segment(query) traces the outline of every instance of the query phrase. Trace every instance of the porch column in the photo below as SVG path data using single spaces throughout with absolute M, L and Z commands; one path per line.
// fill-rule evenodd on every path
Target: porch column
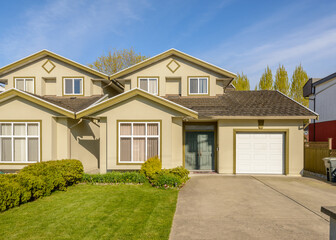
M 69 119 L 61 117 L 63 118 L 58 118 L 56 119 L 57 123 L 56 129 L 56 133 L 57 139 L 56 137 L 57 146 L 57 150 L 56 154 L 57 159 L 66 159 L 70 158 L 70 145 L 69 141 L 70 131 L 68 128 L 68 120 Z
M 107 119 L 105 116 L 104 118 L 100 118 L 100 144 L 99 165 L 100 173 L 103 174 L 107 172 L 107 145 Z

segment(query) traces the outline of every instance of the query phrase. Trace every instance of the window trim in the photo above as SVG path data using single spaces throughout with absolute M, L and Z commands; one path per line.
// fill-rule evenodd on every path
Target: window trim
M 63 96 L 84 96 L 84 77 L 82 76 L 68 76 L 66 77 L 62 77 L 62 89 L 63 87 L 62 92 Z M 74 79 L 79 79 L 83 80 L 81 82 L 82 92 L 79 94 L 74 93 Z M 68 94 L 65 91 L 65 80 L 67 79 L 72 79 L 72 85 L 73 89 L 72 93 Z
M 161 162 L 162 156 L 162 120 L 117 120 L 117 130 L 116 134 L 117 144 L 117 149 L 116 164 L 119 165 L 141 165 L 145 162 L 139 162 L 127 161 L 129 162 L 124 161 L 120 161 L 120 138 L 123 137 L 128 138 L 126 137 L 131 138 L 131 148 L 132 150 L 133 142 L 133 134 L 131 135 L 126 135 L 120 136 L 120 125 L 126 123 L 131 123 L 132 125 L 132 130 L 133 128 L 133 124 L 141 123 L 145 123 L 146 125 L 146 135 L 138 135 L 134 138 L 146 138 L 146 142 L 145 140 L 146 146 L 145 150 L 146 152 L 146 157 L 147 155 L 147 138 L 149 138 L 153 135 L 147 136 L 147 124 L 156 123 L 158 123 L 159 127 L 159 135 L 156 135 L 152 137 L 153 138 L 158 138 L 159 141 L 158 146 L 158 152 L 159 156 L 158 157 Z M 131 151 L 131 160 L 133 160 L 133 151 Z
M 188 82 L 187 80 L 188 86 L 188 95 L 209 95 L 210 81 L 210 77 L 208 76 L 188 76 Z M 205 78 L 207 79 L 207 92 L 205 93 L 200 93 L 199 90 L 199 85 L 200 79 L 202 79 Z M 197 83 L 197 93 L 190 93 L 190 80 L 192 79 L 196 79 L 198 80 Z
M 146 90 L 141 89 L 140 86 L 140 79 L 147 79 L 147 88 L 148 90 L 149 83 L 149 79 L 156 79 L 157 83 L 157 93 L 151 93 L 147 91 L 145 92 L 147 92 L 154 95 L 159 95 L 159 78 L 160 80 L 159 76 L 139 76 L 141 77 L 137 77 L 137 87 L 142 90 L 144 91 Z
M 32 79 L 33 81 L 33 89 L 34 89 L 32 94 L 35 94 L 36 90 L 35 77 L 30 76 L 30 77 L 25 76 L 21 77 L 20 76 L 18 77 L 13 77 L 13 85 L 15 89 L 19 89 L 17 88 L 16 87 L 16 80 L 19 79 L 24 79 L 24 90 L 22 90 L 26 92 L 26 79 Z M 21 89 L 20 91 L 22 91 Z M 30 93 L 29 91 L 28 93 Z
M 0 135 L 0 138 L 11 138 L 12 142 L 12 161 L 0 161 L 0 165 L 26 165 L 38 163 L 38 162 L 42 162 L 42 121 L 40 120 L 0 120 L 0 124 L 7 124 L 5 123 L 11 124 L 12 129 L 12 133 L 13 134 L 4 136 Z M 16 162 L 14 160 L 14 150 L 13 145 L 14 143 L 13 139 L 16 138 L 25 138 L 26 140 L 26 150 L 28 149 L 28 143 L 27 139 L 30 138 L 37 138 L 39 142 L 38 147 L 38 161 L 28 161 L 28 151 L 26 151 L 26 157 L 26 161 Z M 25 123 L 25 128 L 28 132 L 27 125 L 27 124 L 32 123 L 37 123 L 39 128 L 38 133 L 39 131 L 39 136 L 28 136 L 27 132 L 26 133 L 26 135 L 18 136 L 14 136 L 14 127 L 12 126 L 16 123 Z M 0 147 L 0 158 L 2 149 Z

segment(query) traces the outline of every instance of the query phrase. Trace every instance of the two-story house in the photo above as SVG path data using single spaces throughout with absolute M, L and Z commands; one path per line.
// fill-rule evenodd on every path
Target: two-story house
M 109 76 L 46 50 L 39 52 L 0 69 L 0 82 L 6 85 L 6 91 L 0 94 L 0 169 L 17 170 L 28 164 L 55 159 L 73 158 L 81 160 L 87 173 L 98 171 L 102 173 L 113 170 L 135 170 L 140 168 L 142 163 L 150 157 L 157 156 L 161 159 L 163 168 L 183 166 L 192 171 L 214 171 L 227 174 L 238 173 L 287 174 L 298 175 L 303 168 L 303 133 L 304 119 L 317 119 L 317 114 L 277 91 L 235 91 L 232 82 L 236 75 L 228 71 L 174 49 L 172 49 Z
M 313 119 L 309 126 L 309 141 L 328 141 L 328 138 L 332 138 L 333 149 L 336 149 L 336 109 L 333 104 L 336 102 L 336 72 L 323 78 L 310 78 L 304 86 L 303 89 L 303 96 L 309 98 L 309 108 L 313 111 L 319 114 L 319 119 Z

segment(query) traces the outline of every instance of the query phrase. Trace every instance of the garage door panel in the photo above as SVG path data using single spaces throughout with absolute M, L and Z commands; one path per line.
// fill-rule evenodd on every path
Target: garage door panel
M 284 170 L 284 133 L 236 133 L 236 173 L 259 174 L 283 174 Z

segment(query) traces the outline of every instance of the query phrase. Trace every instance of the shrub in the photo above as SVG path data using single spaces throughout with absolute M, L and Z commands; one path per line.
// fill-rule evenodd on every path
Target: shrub
M 141 173 L 137 172 L 133 171 L 135 172 L 112 172 L 104 174 L 84 174 L 83 178 L 83 182 L 88 183 L 134 183 L 138 184 L 140 183 L 144 183 L 147 181 L 146 176 Z
M 161 188 L 176 187 L 180 187 L 182 184 L 183 183 L 181 178 L 178 176 L 174 174 L 170 173 L 166 173 L 165 171 L 161 171 L 160 173 L 156 174 L 153 178 L 151 182 L 153 186 L 155 186 Z
M 152 179 L 153 178 L 155 174 L 159 173 L 161 171 L 162 165 L 160 160 L 157 156 L 155 157 L 149 158 L 146 162 L 142 164 L 140 172 L 144 174 L 144 175 L 150 179 Z
M 17 206 L 17 205 L 49 195 L 56 190 L 66 190 L 66 187 L 78 183 L 82 179 L 83 173 L 83 167 L 80 161 L 76 160 L 62 160 L 58 161 L 51 161 L 33 164 L 24 168 L 16 174 L 10 174 L 0 175 L 0 211 Z
M 185 183 L 189 178 L 189 174 L 190 172 L 185 168 L 181 166 L 182 167 L 171 168 L 173 169 L 168 169 L 169 173 L 171 173 L 175 175 L 180 177 L 181 178 L 183 183 Z

